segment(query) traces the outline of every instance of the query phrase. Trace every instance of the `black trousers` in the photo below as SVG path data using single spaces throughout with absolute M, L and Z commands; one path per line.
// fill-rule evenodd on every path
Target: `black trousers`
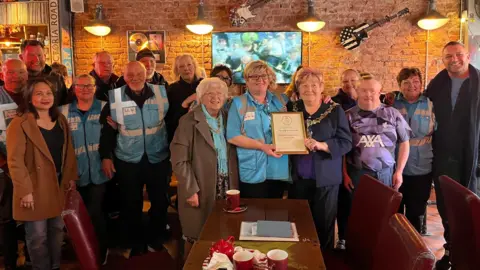
M 294 182 L 292 188 L 293 194 L 289 194 L 289 198 L 296 199 L 303 199 L 308 200 L 313 217 L 322 250 L 333 249 L 334 247 L 335 231 L 335 220 L 337 213 L 337 209 L 339 185 L 328 186 L 324 187 L 316 187 L 316 181 L 311 179 L 299 179 Z
M 120 216 L 124 234 L 127 238 L 125 244 L 125 248 L 137 248 L 141 249 L 147 244 L 157 244 L 163 241 L 166 232 L 168 201 L 167 195 L 168 179 L 171 170 L 170 161 L 166 159 L 158 163 L 153 164 L 149 162 L 145 154 L 141 161 L 137 164 L 125 162 L 117 158 L 115 161 L 116 177 L 119 182 L 119 187 L 122 200 Z M 143 188 L 145 184 L 146 186 L 148 197 L 151 203 L 150 209 L 148 213 L 149 217 L 148 227 L 145 234 L 142 223 L 143 209 Z
M 341 240 L 345 240 L 346 231 L 347 227 L 348 219 L 351 209 L 352 203 L 352 197 L 350 192 L 345 188 L 343 184 L 342 183 L 339 187 L 338 198 L 337 221 L 338 229 L 338 238 Z
M 434 182 L 436 197 L 436 203 L 438 211 L 442 220 L 442 224 L 444 228 L 444 238 L 446 242 L 444 245 L 445 251 L 445 255 L 449 254 L 451 244 L 449 230 L 449 225 L 446 212 L 445 203 L 441 187 L 439 181 L 438 177 L 442 175 L 446 175 L 455 180 L 458 181 L 463 178 L 463 166 L 462 162 L 456 160 L 455 158 L 442 156 L 439 154 L 434 161 Z
M 13 186 L 12 181 L 8 176 L 1 172 L 0 177 L 0 188 L 1 186 L 0 195 L 0 239 L 2 247 L 2 252 L 4 257 L 4 261 L 5 267 L 10 267 L 15 268 L 16 266 L 18 247 L 17 239 L 19 238 L 17 233 L 16 222 L 13 218 L 12 213 Z
M 86 186 L 80 187 L 76 187 L 81 196 L 86 206 L 88 212 L 92 221 L 99 244 L 101 254 L 105 254 L 108 246 L 107 241 L 106 218 L 103 209 L 103 204 L 105 196 L 106 187 L 108 182 L 98 185 L 92 183 Z
M 398 212 L 404 214 L 410 222 L 419 233 L 421 233 L 422 229 L 423 222 L 425 218 L 425 208 L 427 204 L 428 199 L 430 196 L 431 186 L 433 179 L 431 173 L 426 175 L 411 176 L 407 175 L 403 175 L 403 183 L 399 190 L 403 196 L 401 204 Z
M 240 182 L 240 196 L 243 198 L 282 198 L 285 188 L 285 181 L 277 180 L 267 180 L 261 183 L 253 184 Z

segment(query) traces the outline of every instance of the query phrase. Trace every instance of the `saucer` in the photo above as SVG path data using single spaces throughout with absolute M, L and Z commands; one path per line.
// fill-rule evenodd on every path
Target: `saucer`
M 224 208 L 223 209 L 224 212 L 231 213 L 241 213 L 247 210 L 249 208 L 245 205 L 240 205 L 240 206 L 233 210 L 228 210 Z

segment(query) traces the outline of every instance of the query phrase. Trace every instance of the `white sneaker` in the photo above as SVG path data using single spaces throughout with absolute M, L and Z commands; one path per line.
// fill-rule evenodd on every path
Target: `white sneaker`
M 337 240 L 336 246 L 335 249 L 344 250 L 346 249 L 345 242 L 345 240 L 339 240 L 341 239 Z

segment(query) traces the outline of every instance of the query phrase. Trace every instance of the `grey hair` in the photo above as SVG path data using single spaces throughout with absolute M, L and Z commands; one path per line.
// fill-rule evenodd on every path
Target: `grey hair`
M 105 54 L 106 55 L 108 55 L 111 59 L 113 63 L 114 61 L 114 59 L 111 53 L 107 51 L 99 51 L 98 53 L 97 51 L 93 57 L 93 64 L 95 64 L 97 60 L 98 57 Z
M 220 90 L 224 93 L 226 99 L 228 95 L 228 87 L 225 82 L 220 79 L 216 77 L 212 77 L 214 78 L 206 78 L 202 80 L 199 84 L 196 89 L 197 96 L 197 100 L 198 104 L 201 104 L 201 100 L 204 95 L 208 92 L 208 90 L 215 86 L 220 86 Z

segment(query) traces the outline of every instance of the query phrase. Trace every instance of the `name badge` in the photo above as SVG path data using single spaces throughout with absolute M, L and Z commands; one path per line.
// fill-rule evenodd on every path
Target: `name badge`
M 136 107 L 125 107 L 124 109 L 123 107 L 123 112 L 124 116 L 133 115 L 137 114 L 136 113 Z
M 16 115 L 16 109 L 10 109 L 12 110 L 7 110 L 3 111 L 4 117 L 6 124 L 7 127 L 11 121 Z
M 69 123 L 69 124 L 71 131 L 75 131 L 78 130 L 78 123 L 76 122 L 73 122 Z
M 255 112 L 246 112 L 244 120 L 247 121 L 256 119 L 255 118 Z

